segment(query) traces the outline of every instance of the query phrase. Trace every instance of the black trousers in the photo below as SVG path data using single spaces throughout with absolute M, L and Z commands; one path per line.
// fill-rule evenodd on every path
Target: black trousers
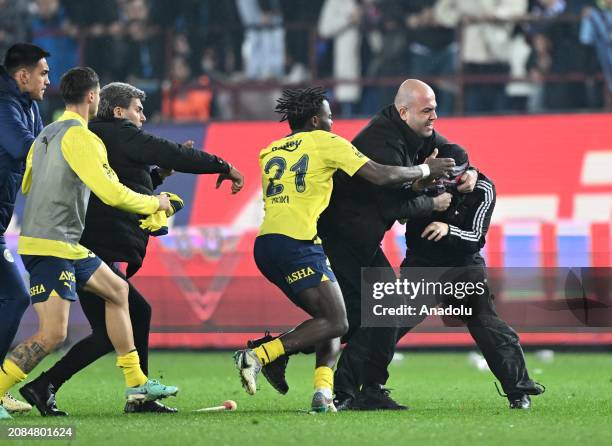
M 510 399 L 526 394 L 539 394 L 540 390 L 529 377 L 526 367 L 523 350 L 520 345 L 518 335 L 510 326 L 498 317 L 494 307 L 492 295 L 488 292 L 469 304 L 474 310 L 472 316 L 463 320 L 493 373 Z M 362 385 L 385 384 L 389 376 L 388 367 L 395 352 L 397 342 L 414 327 L 399 327 L 377 328 L 360 327 L 355 329 L 340 357 L 335 375 L 334 391 L 354 396 Z M 339 282 L 346 281 L 342 290 L 353 290 L 361 285 L 360 270 L 356 257 L 350 260 L 340 254 L 348 254 L 347 249 L 343 252 L 339 246 L 331 246 L 329 257 L 333 269 L 343 271 L 351 266 L 358 273 L 337 275 Z M 438 266 L 415 256 L 409 256 L 402 262 L 402 267 L 431 267 Z M 390 280 L 394 280 L 394 274 L 384 254 L 381 250 L 367 266 L 388 266 Z M 345 294 L 348 312 L 350 298 L 351 309 L 357 306 L 353 300 L 360 300 L 360 294 Z M 484 260 L 479 256 L 474 256 L 472 265 L 481 265 L 483 277 L 485 273 Z M 334 263 L 335 258 L 338 268 Z
M 331 234 L 323 239 L 323 246 L 337 279 L 342 292 L 347 312 L 347 317 L 349 324 L 349 330 L 342 340 L 345 345 L 338 362 L 334 377 L 334 392 L 342 392 L 352 395 L 359 389 L 363 380 L 361 373 L 364 367 L 364 360 L 373 353 L 370 339 L 395 339 L 396 330 L 389 328 L 361 328 L 361 267 L 377 267 L 380 275 L 376 280 L 383 281 L 392 281 L 396 279 L 396 275 L 384 253 L 379 246 L 374 253 L 361 251 L 355 248 L 355 241 L 345 240 L 338 234 Z M 376 369 L 385 368 L 386 355 Z
M 50 369 L 44 373 L 45 377 L 58 388 L 75 374 L 114 349 L 107 333 L 105 321 L 105 303 L 101 298 L 91 293 L 79 291 L 79 301 L 92 329 L 92 333 L 72 346 L 68 353 Z M 134 337 L 135 346 L 139 355 L 141 368 L 144 374 L 148 376 L 148 345 L 151 315 L 151 306 L 135 287 L 128 280 L 129 288 L 129 309 Z M 114 272 L 124 279 L 127 279 L 117 268 L 111 266 Z

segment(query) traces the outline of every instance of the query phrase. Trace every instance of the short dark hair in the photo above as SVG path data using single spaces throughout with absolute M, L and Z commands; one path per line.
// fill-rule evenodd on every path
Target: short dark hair
M 309 119 L 319 114 L 323 101 L 327 100 L 325 95 L 326 91 L 318 86 L 313 88 L 297 89 L 287 89 L 283 90 L 282 95 L 277 101 L 275 112 L 281 114 L 280 122 L 288 121 L 289 125 L 292 130 L 298 130 L 303 128 Z
M 66 104 L 78 104 L 82 102 L 88 91 L 96 88 L 99 84 L 99 78 L 96 72 L 91 67 L 77 67 L 69 70 L 61 76 L 60 86 L 61 96 Z
M 112 119 L 114 115 L 113 111 L 115 107 L 121 107 L 127 109 L 130 105 L 132 99 L 136 98 L 143 101 L 147 98 L 145 92 L 129 84 L 120 82 L 114 82 L 104 86 L 100 92 L 100 102 L 97 115 L 101 118 L 106 119 Z
M 24 43 L 18 43 L 11 46 L 5 54 L 4 62 L 4 66 L 11 77 L 20 69 L 24 68 L 31 69 L 42 59 L 50 56 L 50 53 L 35 45 Z

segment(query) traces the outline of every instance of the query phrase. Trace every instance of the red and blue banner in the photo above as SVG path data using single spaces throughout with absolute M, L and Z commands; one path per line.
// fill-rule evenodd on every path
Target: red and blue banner
M 300 322 L 306 317 L 259 274 L 252 258 L 253 242 L 263 214 L 258 156 L 260 149 L 288 132 L 285 124 L 270 122 L 233 122 L 202 125 L 175 125 L 148 127 L 148 131 L 179 142 L 191 139 L 200 147 L 231 162 L 246 176 L 245 188 L 237 195 L 231 196 L 228 185 L 216 191 L 214 175 L 175 174 L 167 180 L 163 188 L 178 194 L 185 199 L 185 208 L 175 217 L 169 236 L 151 240 L 145 264 L 132 281 L 153 305 L 151 344 L 155 347 L 235 347 L 253 334 L 265 329 L 280 331 Z M 468 150 L 471 162 L 492 179 L 496 186 L 498 198 L 484 254 L 490 267 L 611 267 L 612 166 L 612 114 L 584 115 L 471 118 L 444 118 L 436 123 L 436 130 Z M 520 328 L 524 344 L 568 343 L 587 344 L 612 343 L 612 330 L 542 330 L 535 324 Z M 459 329 L 448 329 L 433 318 L 403 340 L 405 346 L 471 345 L 470 335 Z M 384 240 L 384 250 L 396 266 L 401 262 L 404 245 L 403 228 L 398 223 Z M 333 131 L 350 139 L 366 124 L 365 120 L 335 121 Z M 498 296 L 497 307 L 512 303 L 512 296 Z M 531 298 L 551 299 L 545 291 Z

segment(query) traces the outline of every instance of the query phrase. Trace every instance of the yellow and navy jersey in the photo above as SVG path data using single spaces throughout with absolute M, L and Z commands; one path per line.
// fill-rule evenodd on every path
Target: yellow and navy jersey
M 332 177 L 337 169 L 341 169 L 350 176 L 354 175 L 369 159 L 362 154 L 347 140 L 330 132 L 319 130 L 298 133 L 273 142 L 260 152 L 259 159 L 262 175 L 262 183 L 265 214 L 259 235 L 272 234 L 282 234 L 298 240 L 312 240 L 316 238 L 317 230 L 317 220 L 329 202 L 333 185 Z
M 32 145 L 28 154 L 22 186 L 22 191 L 27 197 L 24 221 L 18 247 L 19 254 L 60 257 L 75 260 L 89 257 L 89 250 L 78 243 L 83 230 L 86 208 L 90 190 L 106 204 L 129 212 L 146 215 L 155 214 L 160 204 L 156 197 L 136 193 L 121 183 L 113 169 L 109 166 L 106 149 L 100 138 L 88 130 L 86 121 L 79 115 L 66 110 L 56 123 L 47 126 Z M 64 123 L 71 124 L 62 132 L 52 133 Z

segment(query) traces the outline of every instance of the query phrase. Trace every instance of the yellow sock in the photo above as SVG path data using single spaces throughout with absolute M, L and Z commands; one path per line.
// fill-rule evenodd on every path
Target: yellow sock
M 122 369 L 127 387 L 133 387 L 140 386 L 146 383 L 148 379 L 146 375 L 141 371 L 138 352 L 134 350 L 123 356 L 117 356 L 117 360 L 116 365 Z
M 264 366 L 273 361 L 284 354 L 285 354 L 284 346 L 279 338 L 273 340 L 263 344 L 253 350 L 262 364 Z
M 333 389 L 333 371 L 331 368 L 324 366 L 320 366 L 315 369 L 314 376 L 314 390 L 325 389 Z
M 4 395 L 11 387 L 20 382 L 24 381 L 28 376 L 21 370 L 19 366 L 9 359 L 6 359 L 2 366 L 2 370 L 0 370 L 0 396 Z

